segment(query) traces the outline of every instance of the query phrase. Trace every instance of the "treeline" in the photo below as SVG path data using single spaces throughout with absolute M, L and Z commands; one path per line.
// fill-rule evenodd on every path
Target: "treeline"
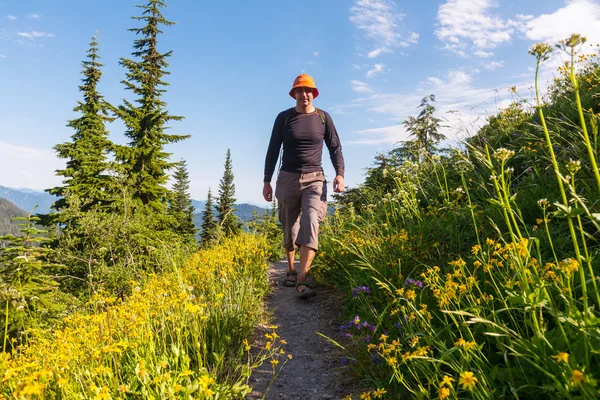
M 160 52 L 158 45 L 163 28 L 173 25 L 161 12 L 166 6 L 165 0 L 148 0 L 146 4 L 139 7 L 141 14 L 132 18 L 141 25 L 130 29 L 136 36 L 130 58 L 121 58 L 119 63 L 126 71 L 122 84 L 135 98 L 118 105 L 110 104 L 99 91 L 102 72 L 97 34 L 92 38 L 82 70 L 82 82 L 79 87 L 82 97 L 74 109 L 78 117 L 67 122 L 74 132 L 70 141 L 54 146 L 58 157 L 65 160 L 66 166 L 55 173 L 62 178 L 62 185 L 45 190 L 58 197 L 49 214 L 26 218 L 20 236 L 8 235 L 0 238 L 8 246 L 0 251 L 0 318 L 3 322 L 4 350 L 19 342 L 27 328 L 46 326 L 56 319 L 78 308 L 92 295 L 104 291 L 123 298 L 131 286 L 130 281 L 143 281 L 148 273 L 160 271 L 173 265 L 174 254 L 188 254 L 198 248 L 197 231 L 193 221 L 194 211 L 189 193 L 190 180 L 185 160 L 173 161 L 164 146 L 189 139 L 189 135 L 167 133 L 167 125 L 182 120 L 182 116 L 171 114 L 163 97 L 167 87 L 168 61 L 173 51 Z M 209 190 L 200 246 L 207 247 L 241 232 L 241 223 L 235 215 L 235 189 L 230 150 L 226 154 L 225 168 L 215 205 Z M 118 145 L 110 140 L 107 125 L 117 119 L 124 123 L 127 145 Z M 172 173 L 174 183 L 171 189 L 166 186 Z

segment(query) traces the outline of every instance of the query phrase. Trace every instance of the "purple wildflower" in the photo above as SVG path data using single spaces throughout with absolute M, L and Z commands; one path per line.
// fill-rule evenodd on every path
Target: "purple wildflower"
M 359 286 L 357 287 L 352 289 L 352 294 L 353 298 L 357 298 L 361 293 L 370 294 L 370 288 L 367 286 Z

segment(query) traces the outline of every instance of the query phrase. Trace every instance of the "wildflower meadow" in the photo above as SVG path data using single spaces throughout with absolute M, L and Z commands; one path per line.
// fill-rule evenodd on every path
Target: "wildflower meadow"
M 363 185 L 340 197 L 340 209 L 327 223 L 317 270 L 318 278 L 331 283 L 348 293 L 349 300 L 339 328 L 339 337 L 330 339 L 345 349 L 347 356 L 342 362 L 349 368 L 348 380 L 361 379 L 367 388 L 359 398 L 476 399 L 509 398 L 531 399 L 570 398 L 588 399 L 600 397 L 600 292 L 598 288 L 600 221 L 600 177 L 597 165 L 600 69 L 597 56 L 578 56 L 581 46 L 589 46 L 581 36 L 574 35 L 555 46 L 567 61 L 546 93 L 542 95 L 536 73 L 554 48 L 544 43 L 530 49 L 536 63 L 535 102 L 527 102 L 513 89 L 514 103 L 488 119 L 487 123 L 457 149 L 415 153 L 407 145 L 377 159 Z

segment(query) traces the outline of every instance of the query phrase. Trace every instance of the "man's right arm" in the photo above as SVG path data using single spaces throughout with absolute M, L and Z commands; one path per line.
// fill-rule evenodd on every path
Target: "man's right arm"
M 270 183 L 276 166 L 283 140 L 283 129 L 285 114 L 285 112 L 281 112 L 277 117 L 274 124 L 268 148 L 265 160 L 264 179 L 264 183 Z

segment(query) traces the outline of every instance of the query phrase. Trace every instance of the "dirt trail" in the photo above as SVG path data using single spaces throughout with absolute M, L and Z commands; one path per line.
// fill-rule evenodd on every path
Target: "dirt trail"
M 311 282 L 318 294 L 314 299 L 298 299 L 295 288 L 281 286 L 287 272 L 287 262 L 281 262 L 271 266 L 269 273 L 273 291 L 268 300 L 267 307 L 273 315 L 272 323 L 279 326 L 277 333 L 288 343 L 284 347 L 287 352 L 292 354 L 293 358 L 286 363 L 281 372 L 269 389 L 266 396 L 266 400 L 279 399 L 307 400 L 312 399 L 343 399 L 349 392 L 348 388 L 344 387 L 341 366 L 342 354 L 339 349 L 316 332 L 335 339 L 337 330 L 335 323 L 340 305 L 343 299 L 335 290 Z M 262 399 L 272 377 L 271 365 L 267 361 L 261 368 L 255 371 L 250 379 L 250 384 L 255 390 L 245 398 L 251 400 Z M 259 329 L 255 345 L 260 346 L 264 341 L 264 332 Z

